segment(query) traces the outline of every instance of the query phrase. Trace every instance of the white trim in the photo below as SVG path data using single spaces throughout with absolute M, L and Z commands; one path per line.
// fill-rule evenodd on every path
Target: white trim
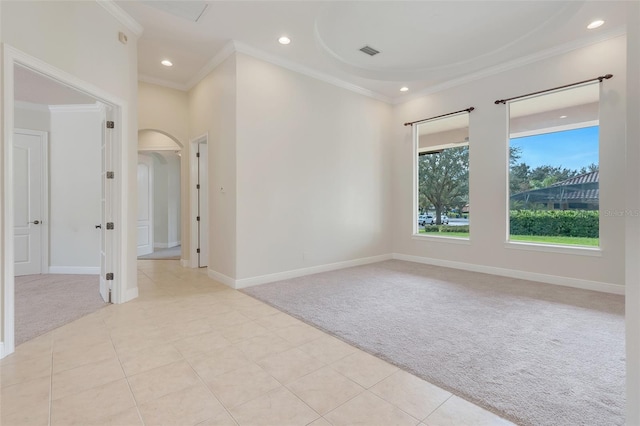
M 85 112 L 100 112 L 104 111 L 104 106 L 100 102 L 96 102 L 92 104 L 69 104 L 53 105 L 49 105 L 48 108 L 51 113 L 64 112 L 68 113 Z
M 132 32 L 135 36 L 140 37 L 145 29 L 139 23 L 112 0 L 96 0 L 96 2 L 106 10 L 122 24 L 128 30 Z
M 449 89 L 487 77 L 495 75 L 536 62 L 564 54 L 594 44 L 618 37 L 626 34 L 626 26 L 621 26 L 608 31 L 599 32 L 593 36 L 587 37 L 557 46 L 529 55 L 491 67 L 457 78 L 437 84 L 411 94 L 393 100 L 392 104 L 400 104 Z
M 190 263 L 189 260 L 183 259 L 181 257 L 180 262 L 180 264 L 181 266 L 186 268 L 190 267 Z
M 94 275 L 100 275 L 100 267 L 87 267 L 65 266 L 48 266 L 48 274 L 65 274 Z
M 29 102 L 16 100 L 14 103 L 14 108 L 41 112 L 49 112 L 49 108 L 48 105 Z
M 445 267 L 469 271 L 489 274 L 533 281 L 582 289 L 622 295 L 625 293 L 625 286 L 617 284 L 593 281 L 538 273 L 487 266 L 446 260 L 416 256 L 397 253 L 393 253 L 392 258 L 394 259 Z
M 14 104 L 14 66 L 18 64 L 55 81 L 60 84 L 86 94 L 114 108 L 114 120 L 120 123 L 113 135 L 112 145 L 113 157 L 113 167 L 117 181 L 112 195 L 114 219 L 118 224 L 114 233 L 114 251 L 112 255 L 113 271 L 117 279 L 113 281 L 112 298 L 113 303 L 122 303 L 123 287 L 126 281 L 128 266 L 126 238 L 129 232 L 127 193 L 129 189 L 129 180 L 127 175 L 123 172 L 128 161 L 128 153 L 124 147 L 128 146 L 129 114 L 128 105 L 126 101 L 98 87 L 84 81 L 39 59 L 29 55 L 5 43 L 1 45 L 3 50 L 3 119 L 4 127 L 3 142 L 4 146 L 3 171 L 3 195 L 5 200 L 1 226 L 4 232 L 4 239 L 2 240 L 4 296 L 3 340 L 5 353 L 9 354 L 15 352 L 15 320 L 14 313 L 15 301 L 14 292 L 13 213 L 13 171 L 12 162 L 13 158 Z M 135 274 L 128 285 L 135 285 Z
M 413 234 L 410 239 L 426 242 L 440 242 L 458 244 L 467 245 L 471 245 L 471 241 L 469 237 L 467 238 L 455 237 L 436 235 L 431 235 L 428 233 L 423 234 Z
M 5 354 L 4 347 L 4 343 L 2 342 L 0 342 L 0 359 L 4 358 L 4 357 L 9 354 Z
M 177 83 L 162 79 L 142 74 L 138 74 L 138 81 L 150 84 L 152 84 L 180 91 L 187 92 L 190 88 L 188 85 Z
M 520 241 L 508 241 L 504 243 L 504 248 L 511 249 L 555 253 L 575 255 L 583 256 L 602 257 L 602 249 L 599 247 L 573 246 L 564 245 L 544 244 L 532 242 Z
M 190 198 L 189 203 L 190 203 L 191 219 L 189 220 L 190 234 L 190 245 L 189 249 L 190 267 L 193 268 L 198 268 L 198 255 L 197 251 L 198 247 L 198 225 L 196 221 L 196 214 L 198 211 L 198 196 L 197 191 L 190 190 L 189 193 Z M 208 132 L 189 140 L 190 141 L 189 150 L 189 188 L 196 188 L 198 180 L 197 152 L 196 145 L 201 144 L 208 144 Z
M 368 264 L 384 261 L 392 258 L 392 254 L 384 254 L 375 256 L 333 263 L 298 269 L 248 278 L 238 279 L 234 281 L 234 288 L 239 289 L 266 283 L 288 279 L 314 274 Z
M 225 285 L 226 285 L 231 288 L 236 289 L 236 280 L 226 275 L 209 268 L 208 267 L 207 272 L 208 277 Z
M 186 86 L 186 90 L 191 90 L 195 86 L 221 64 L 230 56 L 236 51 L 236 48 L 233 41 L 229 41 L 229 42 L 225 44 L 223 48 L 207 62 L 207 64 L 199 70 L 197 74 L 187 82 Z
M 138 287 L 133 288 L 125 290 L 124 292 L 124 296 L 120 303 L 125 303 L 132 300 L 137 298 L 139 294 Z
M 308 67 L 276 56 L 257 49 L 243 43 L 235 41 L 234 44 L 236 52 L 245 54 L 253 57 L 273 64 L 289 70 L 330 84 L 389 104 L 392 103 L 392 99 L 386 96 L 345 81 L 333 76 L 313 69 Z

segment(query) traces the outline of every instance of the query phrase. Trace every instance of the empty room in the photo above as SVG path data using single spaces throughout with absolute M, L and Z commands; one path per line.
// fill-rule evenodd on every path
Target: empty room
M 0 40 L 2 44 L 2 163 L 0 352 L 1 424 L 234 425 L 640 425 L 640 104 L 640 5 L 627 1 L 376 2 L 106 1 L 0 1 Z M 31 187 L 16 185 L 18 151 L 14 138 L 21 125 L 18 69 L 52 81 L 104 105 L 101 157 L 88 169 L 78 154 L 66 172 L 83 169 L 82 180 L 99 182 L 100 245 L 95 265 L 106 306 L 25 339 L 16 337 L 19 281 L 15 277 L 22 251 L 14 245 L 20 202 L 31 195 Z M 32 235 L 56 236 L 30 219 L 24 227 Z M 48 174 L 50 194 L 68 192 Z M 73 213 L 97 209 L 89 196 Z

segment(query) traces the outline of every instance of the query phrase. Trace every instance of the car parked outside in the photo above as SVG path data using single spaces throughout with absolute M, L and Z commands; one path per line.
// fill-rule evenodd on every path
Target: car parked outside
M 449 223 L 449 219 L 446 215 L 442 214 L 441 217 L 441 224 L 447 224 Z M 428 215 L 430 219 L 427 222 L 432 225 L 435 225 L 436 223 L 436 217 L 433 215 Z
M 433 224 L 434 222 L 433 216 L 429 214 L 420 214 L 418 217 L 418 222 L 419 226 L 424 226 L 427 224 Z

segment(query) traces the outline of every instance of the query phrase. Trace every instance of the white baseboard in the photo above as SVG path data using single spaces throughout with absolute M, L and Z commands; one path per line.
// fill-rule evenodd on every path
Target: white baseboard
M 48 273 L 53 274 L 77 274 L 96 275 L 100 275 L 100 267 L 85 267 L 63 266 L 49 266 Z
M 341 269 L 388 260 L 393 257 L 389 254 L 356 259 L 304 268 L 259 276 L 235 280 L 235 288 L 239 289 L 262 284 L 309 275 L 313 274 Z
M 226 275 L 209 268 L 208 267 L 207 272 L 208 276 L 213 279 L 223 284 L 235 289 L 236 288 L 236 280 Z
M 179 241 L 175 242 L 163 243 L 155 243 L 154 241 L 154 248 L 170 248 L 175 247 L 181 245 L 181 242 Z
M 394 259 L 445 267 L 514 278 L 541 282 L 545 283 L 596 291 L 621 295 L 625 295 L 625 286 L 621 285 L 566 277 L 523 271 L 502 268 L 438 259 L 395 253 L 392 253 L 392 258 Z
M 5 354 L 4 347 L 4 342 L 0 342 L 0 359 L 2 359 L 9 354 Z
M 125 290 L 123 299 L 121 303 L 125 303 L 134 299 L 138 297 L 138 286 L 134 288 Z
M 190 267 L 190 260 L 180 259 L 180 265 L 185 268 Z

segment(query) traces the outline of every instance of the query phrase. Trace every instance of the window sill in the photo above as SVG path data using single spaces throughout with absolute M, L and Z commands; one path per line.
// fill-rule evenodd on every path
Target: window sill
M 597 248 L 587 247 L 573 246 L 555 245 L 534 243 L 506 241 L 504 246 L 508 249 L 524 250 L 529 251 L 534 251 L 565 254 L 584 256 L 601 257 L 602 255 L 602 249 L 598 247 Z
M 413 240 L 426 241 L 434 241 L 448 243 L 467 245 L 472 244 L 469 238 L 448 237 L 442 236 L 438 236 L 422 234 L 413 234 L 412 237 Z

